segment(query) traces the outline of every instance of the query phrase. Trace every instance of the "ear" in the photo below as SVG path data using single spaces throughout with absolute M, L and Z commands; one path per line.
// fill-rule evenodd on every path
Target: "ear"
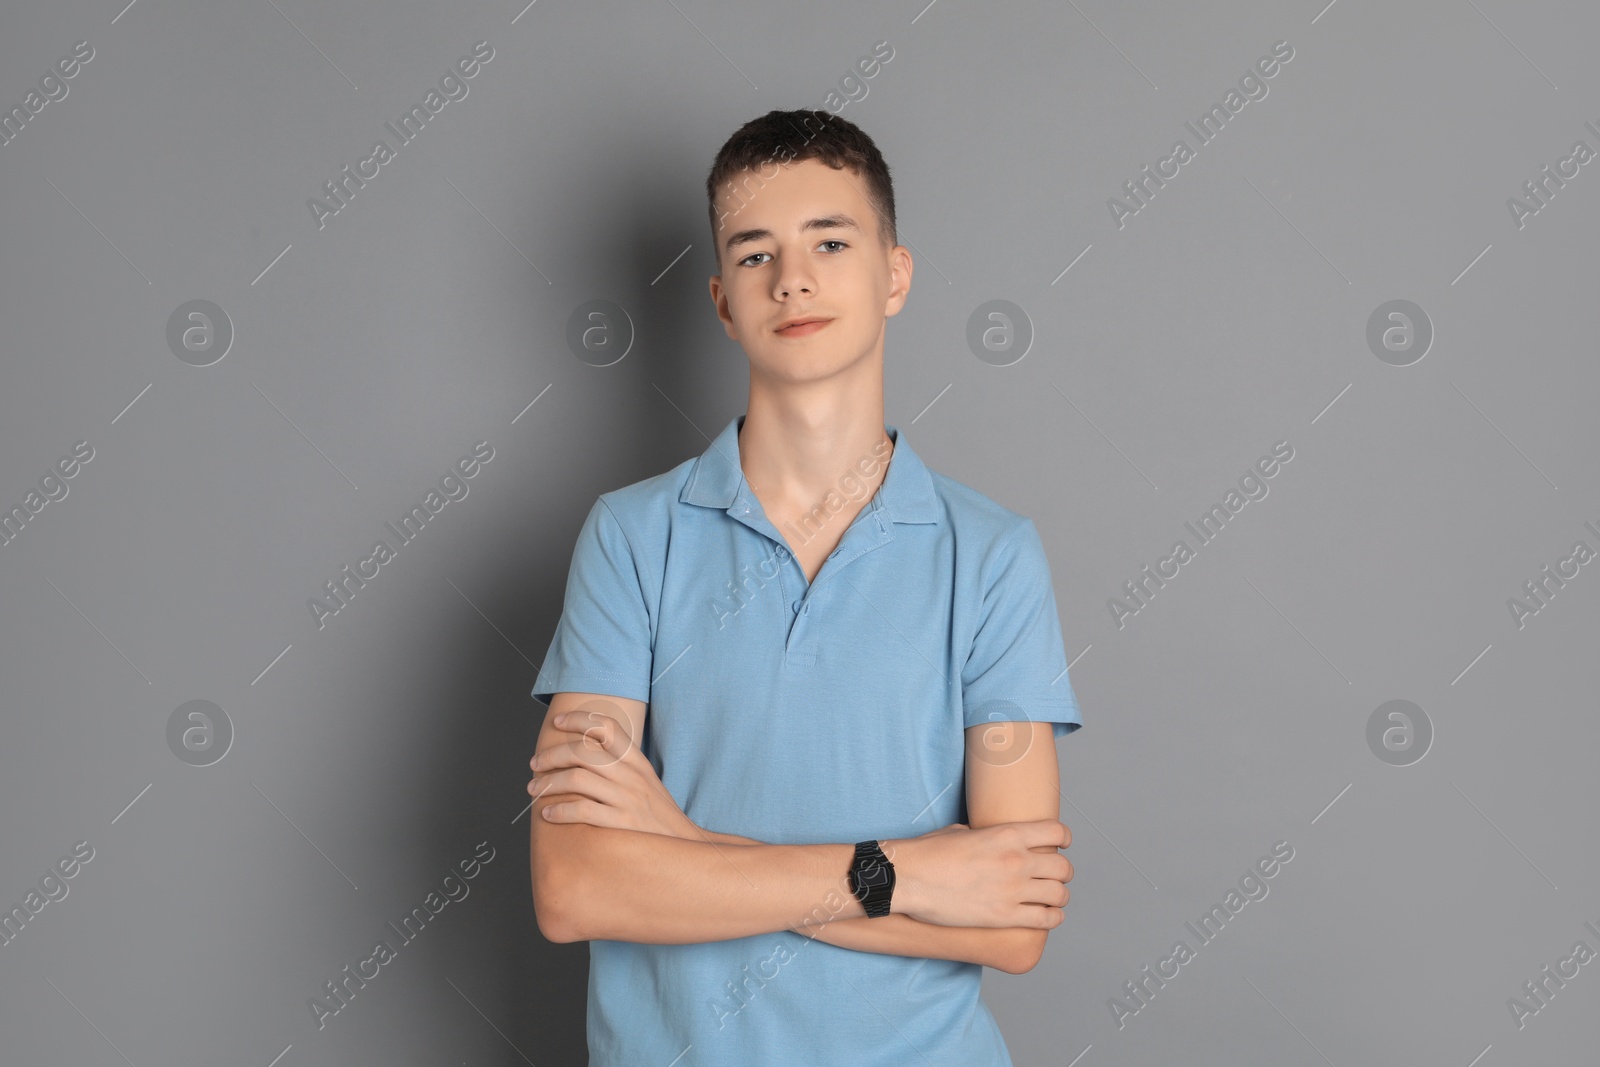
M 737 341 L 738 339 L 727 303 L 726 293 L 722 285 L 721 274 L 709 277 L 709 285 L 710 293 L 718 318 L 724 326 L 725 331 L 730 339 Z
M 908 297 L 913 273 L 913 262 L 910 251 L 905 246 L 897 245 L 888 252 L 888 263 L 890 271 L 890 288 L 885 304 L 885 316 L 891 317 L 897 314 L 903 307 Z

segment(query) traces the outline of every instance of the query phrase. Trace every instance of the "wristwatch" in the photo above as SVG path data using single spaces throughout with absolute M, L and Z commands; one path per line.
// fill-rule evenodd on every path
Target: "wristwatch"
M 889 861 L 876 840 L 856 842 L 853 860 L 848 873 L 849 885 L 854 895 L 863 904 L 867 917 L 882 917 L 890 914 L 890 903 L 895 881 L 894 865 Z

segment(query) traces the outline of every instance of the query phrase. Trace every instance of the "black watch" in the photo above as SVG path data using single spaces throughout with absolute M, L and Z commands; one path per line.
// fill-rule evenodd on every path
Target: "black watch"
M 875 839 L 856 843 L 854 857 L 848 873 L 850 889 L 863 906 L 868 917 L 882 917 L 890 914 L 890 902 L 895 882 L 894 868 Z

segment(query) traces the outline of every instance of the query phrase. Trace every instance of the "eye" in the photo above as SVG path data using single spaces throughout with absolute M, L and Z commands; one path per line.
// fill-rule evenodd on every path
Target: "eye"
M 829 254 L 835 255 L 849 246 L 847 242 L 835 239 L 827 239 L 819 244 L 819 248 L 830 245 L 838 246 L 837 250 L 830 250 Z M 763 264 L 752 262 L 759 257 L 770 257 L 770 253 L 755 253 L 738 261 L 739 266 L 758 266 Z

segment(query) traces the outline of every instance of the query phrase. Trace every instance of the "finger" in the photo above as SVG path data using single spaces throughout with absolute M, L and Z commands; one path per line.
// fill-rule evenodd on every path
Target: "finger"
M 1059 848 L 1067 847 L 1071 840 L 1070 830 L 1064 823 L 1056 819 L 1047 819 L 1023 822 L 1018 824 L 1022 830 L 1023 842 L 1026 847 L 1042 846 L 1053 846 Z
M 1063 882 L 1048 878 L 1034 878 L 1028 880 L 1022 892 L 1022 901 L 1032 905 L 1042 905 L 1057 908 L 1064 907 L 1070 896 L 1070 891 Z
M 616 717 L 597 712 L 589 711 L 573 713 L 576 717 L 572 722 L 578 723 L 583 733 L 583 739 L 572 743 L 576 751 L 585 753 L 589 762 L 609 764 L 619 762 L 636 748 L 625 724 Z
M 614 720 L 600 716 L 605 721 L 584 728 L 582 738 L 552 746 L 535 757 L 535 770 L 564 766 L 589 766 L 598 768 L 615 764 L 621 761 L 633 746 L 626 730 Z
M 546 821 L 563 824 L 580 823 L 617 828 L 628 828 L 616 809 L 584 799 L 551 803 L 542 809 L 542 816 Z
M 1025 903 L 1006 910 L 1010 913 L 1004 925 L 1037 929 L 1052 929 L 1060 925 L 1064 919 L 1063 908 L 1052 906 L 1042 906 L 1038 904 Z
M 584 733 L 592 729 L 597 729 L 616 722 L 614 717 L 594 709 L 582 709 L 565 712 L 557 716 L 555 722 L 562 730 L 573 733 Z
M 625 742 L 624 748 L 633 748 L 632 739 L 621 717 L 590 708 L 566 712 L 556 717 L 556 724 L 564 731 L 584 734 L 586 740 L 593 738 L 597 748 L 601 746 L 603 738 L 607 742 L 615 737 Z
M 566 793 L 575 794 L 612 807 L 623 807 L 626 794 L 613 782 L 602 774 L 587 767 L 573 767 L 540 774 L 533 781 L 537 797 Z
M 537 755 L 532 765 L 536 777 L 561 768 L 574 767 L 589 767 L 601 772 L 616 762 L 601 750 L 589 745 L 586 738 L 554 745 Z
M 1054 852 L 1043 854 L 1029 852 L 1030 860 L 1024 869 L 1028 876 L 1037 879 L 1047 879 L 1059 882 L 1071 881 L 1074 871 L 1072 864 L 1066 857 Z
M 1066 907 L 1070 892 L 1065 883 L 1049 878 L 1029 878 L 1019 894 L 1018 901 L 1033 907 Z

